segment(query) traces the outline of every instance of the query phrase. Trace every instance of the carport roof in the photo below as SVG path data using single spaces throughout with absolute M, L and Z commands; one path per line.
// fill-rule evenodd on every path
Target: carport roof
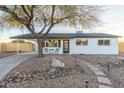
M 110 34 L 102 33 L 49 33 L 47 36 L 47 38 L 117 38 L 121 36 L 119 36 Z M 23 34 L 25 35 L 20 35 L 12 37 L 9 38 L 23 39 L 36 39 L 36 37 L 31 34 Z M 43 38 L 44 34 L 40 34 L 40 37 Z

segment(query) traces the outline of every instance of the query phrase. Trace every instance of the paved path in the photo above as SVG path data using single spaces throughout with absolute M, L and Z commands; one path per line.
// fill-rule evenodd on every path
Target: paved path
M 77 61 L 82 62 L 85 64 L 96 74 L 99 87 L 100 88 L 112 88 L 112 84 L 110 80 L 108 80 L 110 79 L 106 77 L 105 73 L 104 73 L 101 71 L 95 66 L 89 63 L 79 59 L 77 59 Z M 71 59 L 75 60 L 75 59 L 71 57 Z
M 32 52 L 28 53 L 20 53 L 20 54 L 7 57 L 1 58 L 0 61 L 0 80 L 11 70 L 16 66 L 23 62 L 29 58 L 32 57 Z

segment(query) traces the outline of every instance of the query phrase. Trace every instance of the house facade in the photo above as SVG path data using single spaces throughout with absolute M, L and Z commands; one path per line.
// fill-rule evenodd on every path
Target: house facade
M 109 34 L 101 33 L 52 33 L 48 34 L 48 35 L 43 48 L 43 53 L 46 54 L 118 54 L 118 36 L 113 35 Z M 30 34 L 25 34 L 27 35 L 22 35 L 13 37 L 11 38 L 15 38 L 28 39 L 34 40 L 37 39 Z M 36 44 L 35 42 L 36 48 L 35 46 L 36 52 L 38 48 L 37 47 L 38 46 L 37 43 Z M 41 38 L 42 40 L 43 35 L 42 33 Z

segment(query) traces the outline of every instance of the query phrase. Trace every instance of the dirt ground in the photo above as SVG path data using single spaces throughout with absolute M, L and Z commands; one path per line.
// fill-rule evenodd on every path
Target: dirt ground
M 124 53 L 120 53 L 119 55 L 77 55 L 76 57 L 79 59 L 89 62 L 93 65 L 94 65 L 100 69 L 100 70 L 104 72 L 111 81 L 114 87 L 119 88 L 119 87 L 123 88 L 124 86 Z M 108 68 L 108 63 L 109 65 L 109 71 Z M 74 55 L 73 56 L 74 58 Z
M 5 80 L 9 80 L 12 81 L 13 79 L 9 77 L 15 76 L 14 75 L 19 72 L 22 77 L 28 76 L 32 75 L 33 72 L 35 74 L 34 77 L 32 78 L 24 79 L 18 81 L 20 82 L 8 82 L 10 83 L 6 84 L 6 87 L 31 87 L 50 88 L 84 88 L 85 86 L 85 80 L 89 80 L 90 82 L 89 87 L 94 88 L 98 87 L 96 76 L 94 74 L 86 65 L 78 62 L 75 63 L 74 60 L 73 60 L 69 58 L 70 56 L 74 58 L 75 58 L 75 55 L 48 55 L 42 58 L 38 58 L 35 56 L 27 60 L 23 63 L 14 68 L 1 82 L 3 83 Z M 106 75 L 111 81 L 114 87 L 117 88 L 124 87 L 124 53 L 120 53 L 119 55 L 76 55 L 76 58 L 89 62 L 97 67 L 106 74 Z M 49 77 L 49 76 L 44 76 L 44 74 L 46 75 L 46 73 L 51 67 L 51 62 L 52 58 L 56 58 L 60 60 L 65 63 L 65 69 L 67 69 L 62 72 L 64 73 L 60 73 L 59 76 L 55 76 Z M 107 67 L 109 63 L 110 68 L 109 72 Z M 36 74 L 35 73 L 39 72 Z
M 6 81 L 6 86 L 3 87 L 17 87 L 21 88 L 26 87 L 34 88 L 32 87 L 39 88 L 37 87 L 44 88 L 82 88 L 86 87 L 85 84 L 85 80 L 89 80 L 89 87 L 95 88 L 98 87 L 97 82 L 96 76 L 94 75 L 93 71 L 92 71 L 85 65 L 81 63 L 77 62 L 75 63 L 71 58 L 70 60 L 67 54 L 67 56 L 61 55 L 48 55 L 42 58 L 38 58 L 35 56 L 27 60 L 23 63 L 14 68 L 1 82 L 1 84 L 5 83 Z M 60 60 L 65 63 L 65 68 L 56 75 L 49 76 L 47 72 L 50 68 L 51 70 L 51 62 L 52 58 L 56 58 Z M 18 72 L 19 73 L 19 77 L 21 77 L 21 79 L 15 76 Z
M 0 53 L 0 58 L 7 57 L 8 56 L 15 55 L 17 53 L 15 52 L 9 52 L 5 53 Z

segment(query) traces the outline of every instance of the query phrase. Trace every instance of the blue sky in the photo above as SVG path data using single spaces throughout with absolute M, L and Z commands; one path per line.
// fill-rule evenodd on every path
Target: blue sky
M 101 15 L 101 19 L 103 23 L 104 22 L 101 27 L 97 27 L 92 29 L 86 30 L 83 31 L 85 32 L 94 32 L 103 33 L 107 33 L 117 35 L 124 37 L 124 4 L 123 6 L 121 5 L 116 5 L 106 6 L 106 5 L 104 6 L 105 10 Z M 25 34 L 27 32 L 24 30 L 20 30 L 22 31 L 15 29 L 13 29 L 9 30 L 4 28 L 4 32 L 0 33 L 0 42 L 6 42 L 10 41 L 9 38 L 11 36 L 13 36 L 21 34 Z M 60 28 L 54 28 L 52 32 L 75 32 L 76 30 L 80 30 L 76 28 L 74 29 L 66 27 L 60 27 L 62 28 L 58 27 Z M 124 39 L 120 39 L 123 40 L 124 40 Z

